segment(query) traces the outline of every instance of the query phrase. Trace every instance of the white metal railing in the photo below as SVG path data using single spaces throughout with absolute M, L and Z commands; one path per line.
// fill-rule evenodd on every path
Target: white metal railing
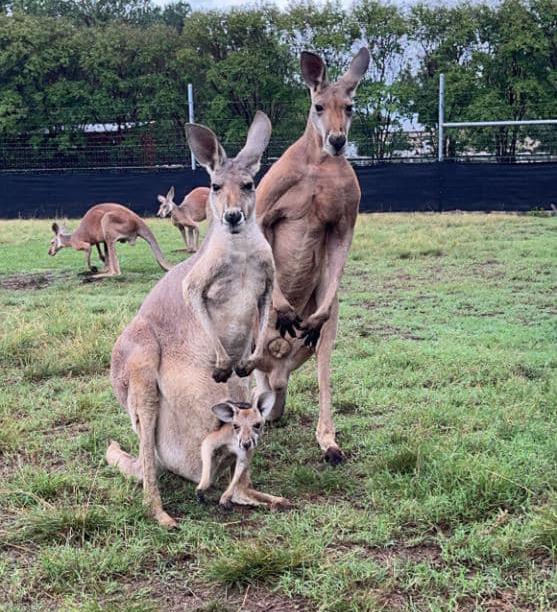
M 543 125 L 557 125 L 557 119 L 521 120 L 482 121 L 473 121 L 445 122 L 444 114 L 445 106 L 445 75 L 441 73 L 439 77 L 439 92 L 438 115 L 438 161 L 443 161 L 444 157 L 444 148 L 443 144 L 444 138 L 444 128 L 486 127 L 501 126 Z

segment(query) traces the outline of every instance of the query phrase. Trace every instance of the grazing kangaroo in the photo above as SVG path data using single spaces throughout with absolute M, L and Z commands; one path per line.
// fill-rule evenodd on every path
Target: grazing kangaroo
M 166 196 L 158 195 L 158 199 L 160 206 L 156 216 L 163 218 L 170 216 L 173 225 L 177 227 L 180 232 L 185 243 L 187 252 L 196 252 L 199 247 L 199 223 L 207 218 L 207 207 L 210 188 L 200 187 L 194 189 L 185 196 L 181 204 L 177 206 L 174 201 L 175 190 L 172 186 Z
M 215 453 L 224 446 L 229 453 L 236 456 L 236 463 L 232 479 L 228 487 L 221 497 L 219 503 L 223 507 L 230 508 L 237 485 L 244 473 L 249 467 L 254 450 L 263 431 L 264 422 L 274 405 L 274 395 L 268 392 L 262 394 L 253 405 L 249 403 L 229 401 L 212 406 L 212 411 L 221 423 L 220 428 L 209 434 L 203 441 L 201 447 L 202 471 L 201 479 L 196 490 L 197 497 L 200 502 L 205 502 L 204 494 L 212 484 L 212 479 L 215 472 L 213 462 Z M 262 501 L 268 501 L 268 495 L 257 493 L 256 500 L 258 495 L 263 495 Z
M 361 195 L 355 172 L 343 155 L 351 122 L 354 95 L 359 82 L 367 70 L 370 59 L 369 51 L 363 47 L 353 59 L 348 71 L 333 85 L 327 81 L 325 64 L 319 56 L 304 51 L 301 56 L 301 72 L 311 94 L 311 108 L 305 132 L 301 138 L 288 148 L 262 179 L 257 190 L 257 218 L 273 250 L 276 269 L 276 279 L 272 294 L 273 314 L 270 319 L 276 330 L 270 326 L 266 332 L 264 361 L 256 374 L 259 391 L 272 389 L 276 394 L 276 403 L 270 419 L 279 419 L 284 410 L 289 375 L 316 351 L 317 355 L 320 409 L 316 437 L 326 459 L 333 464 L 341 462 L 344 456 L 336 443 L 331 404 L 330 361 L 338 323 L 338 288 L 351 243 Z M 301 329 L 301 337 L 296 338 L 296 329 Z
M 176 523 L 163 509 L 156 474 L 157 465 L 195 482 L 201 479 L 201 444 L 205 437 L 217 428 L 218 422 L 210 407 L 229 399 L 244 402 L 250 398 L 248 381 L 233 376 L 226 385 L 219 384 L 229 379 L 234 369 L 238 375 L 245 376 L 256 366 L 262 354 L 263 346 L 258 342 L 252 355 L 253 335 L 258 321 L 260 331 L 266 327 L 274 275 L 272 252 L 255 220 L 255 192 L 253 182 L 270 137 L 271 125 L 265 114 L 258 112 L 249 130 L 245 146 L 233 160 L 228 158 L 213 132 L 205 127 L 191 124 L 186 127 L 188 142 L 198 161 L 207 169 L 212 181 L 210 208 L 213 218 L 207 237 L 196 255 L 173 268 L 150 292 L 136 316 L 119 337 L 113 349 L 111 367 L 111 381 L 118 400 L 130 415 L 133 428 L 139 436 L 139 457 L 135 460 L 112 444 L 106 459 L 126 474 L 142 479 L 145 501 L 161 525 L 172 526 Z M 255 500 L 257 492 L 252 491 L 247 470 L 237 483 L 231 501 Z M 281 498 L 268 498 L 266 503 L 281 503 Z
M 101 260 L 106 264 L 106 268 L 99 273 L 95 274 L 90 278 L 102 278 L 121 274 L 120 267 L 115 248 L 116 242 L 128 242 L 133 246 L 138 236 L 142 238 L 149 244 L 157 262 L 162 269 L 166 271 L 172 267 L 166 262 L 154 235 L 145 222 L 135 213 L 129 209 L 119 204 L 106 203 L 96 205 L 90 208 L 82 219 L 77 229 L 72 233 L 67 233 L 55 223 L 51 226 L 55 236 L 51 241 L 48 253 L 52 256 L 56 255 L 61 248 L 72 247 L 77 250 L 85 251 L 86 257 L 86 264 L 89 270 L 96 272 L 91 265 L 91 246 L 96 246 Z M 100 244 L 104 245 L 104 254 L 101 254 Z

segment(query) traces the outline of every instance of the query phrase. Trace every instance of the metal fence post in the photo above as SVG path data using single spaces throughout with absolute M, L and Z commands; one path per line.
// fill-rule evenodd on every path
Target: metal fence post
M 444 155 L 444 106 L 445 84 L 445 76 L 442 72 L 439 76 L 439 92 L 438 115 L 438 160 L 439 162 L 443 161 Z
M 188 100 L 189 122 L 194 124 L 194 114 L 193 91 L 193 87 L 191 83 L 188 83 L 187 89 L 188 93 Z M 196 161 L 193 152 L 191 152 L 191 163 L 192 171 L 196 170 Z

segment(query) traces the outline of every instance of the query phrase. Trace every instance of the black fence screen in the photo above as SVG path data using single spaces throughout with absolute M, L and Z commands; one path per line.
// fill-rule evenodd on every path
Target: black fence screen
M 438 163 L 389 163 L 355 167 L 362 189 L 361 212 L 464 211 L 522 211 L 557 206 L 557 163 L 507 164 L 442 162 Z M 14 172 L 0 172 L 0 218 L 68 216 L 79 217 L 94 203 L 115 202 L 123 204 L 143 215 L 153 215 L 158 208 L 157 195 L 166 193 L 170 186 L 175 185 L 178 200 L 194 187 L 208 184 L 207 173 L 201 168 L 194 171 L 189 168 L 151 168 L 147 169 L 121 169 Z

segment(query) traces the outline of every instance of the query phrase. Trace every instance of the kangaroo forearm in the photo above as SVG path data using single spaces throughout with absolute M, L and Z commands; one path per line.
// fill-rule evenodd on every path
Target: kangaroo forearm
M 200 490 L 206 490 L 211 486 L 212 462 L 215 451 L 221 446 L 219 433 L 218 431 L 210 434 L 203 440 L 201 447 L 202 471 L 201 479 L 197 488 Z
M 220 340 L 215 332 L 210 316 L 204 296 L 207 289 L 191 279 L 186 278 L 183 284 L 183 291 L 184 299 L 190 303 L 194 312 L 195 312 L 200 323 L 207 335 L 213 342 L 217 356 L 217 362 L 228 359 L 229 357 Z

